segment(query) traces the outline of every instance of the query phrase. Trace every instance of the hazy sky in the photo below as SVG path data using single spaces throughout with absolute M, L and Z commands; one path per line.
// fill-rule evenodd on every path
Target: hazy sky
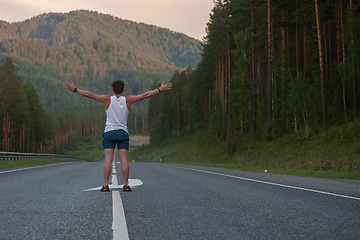
M 81 9 L 97 11 L 101 13 L 111 14 L 120 18 L 154 25 L 171 29 L 175 31 L 180 32 L 200 40 L 205 36 L 205 32 L 206 24 L 209 20 L 209 15 L 214 5 L 213 0 L 122 0 L 0 0 L 0 19 L 9 22 L 16 22 L 25 20 L 43 13 L 54 12 L 67 12 Z

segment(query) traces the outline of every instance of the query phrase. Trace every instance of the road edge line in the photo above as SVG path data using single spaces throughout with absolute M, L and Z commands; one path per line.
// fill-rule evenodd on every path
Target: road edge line
M 167 165 L 176 168 L 200 172 L 205 173 L 222 176 L 238 179 L 248 181 L 259 183 L 276 186 L 305 191 L 323 194 L 326 195 L 334 196 L 339 197 L 360 201 L 360 198 L 356 197 L 339 194 L 328 192 L 307 188 L 299 187 L 288 185 L 275 183 L 259 180 L 242 177 L 226 174 L 219 173 L 203 170 L 189 168 L 177 166 Z
M 44 165 L 36 166 L 24 168 L 19 168 L 10 170 L 0 171 L 0 174 L 14 172 L 27 170 L 39 168 L 54 166 L 66 164 L 73 163 L 71 162 L 64 162 L 60 163 L 48 164 Z

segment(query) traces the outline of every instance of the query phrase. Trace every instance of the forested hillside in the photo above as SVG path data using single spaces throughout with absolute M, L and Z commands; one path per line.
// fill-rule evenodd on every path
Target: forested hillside
M 360 107 L 359 77 L 360 61 L 360 12 L 359 1 L 336 0 L 332 1 L 320 0 L 269 0 L 265 1 L 253 0 L 218 0 L 212 11 L 203 49 L 202 59 L 196 70 L 189 69 L 175 73 L 172 78 L 174 85 L 174 93 L 167 93 L 152 99 L 150 103 L 149 119 L 151 124 L 151 140 L 156 143 L 172 137 L 202 130 L 210 130 L 216 136 L 226 142 L 229 154 L 236 152 L 247 139 L 254 137 L 270 140 L 299 131 L 305 138 L 310 140 L 313 134 L 326 130 L 337 124 L 343 124 L 358 118 Z
M 19 74 L 26 83 L 32 82 L 40 93 L 41 99 L 46 108 L 56 108 L 65 106 L 71 101 L 63 95 L 62 101 L 55 101 L 54 96 L 49 89 L 54 90 L 63 79 L 73 79 L 78 85 L 95 91 L 108 92 L 108 85 L 103 82 L 122 77 L 128 84 L 128 93 L 137 93 L 146 89 L 157 79 L 164 79 L 172 74 L 175 69 L 190 66 L 195 67 L 200 59 L 200 42 L 185 35 L 154 26 L 124 20 L 108 15 L 83 10 L 63 14 L 57 13 L 43 14 L 23 22 L 15 23 L 0 22 L 0 56 L 11 56 L 19 70 Z
M 39 151 L 58 152 L 61 147 L 80 137 L 85 138 L 97 136 L 102 132 L 104 125 L 104 109 L 102 105 L 88 99 L 77 96 L 63 89 L 62 82 L 73 80 L 77 87 L 95 92 L 99 94 L 112 94 L 110 82 L 115 79 L 123 79 L 126 84 L 126 94 L 136 94 L 148 90 L 156 82 L 168 80 L 176 69 L 184 69 L 188 66 L 195 67 L 200 60 L 200 42 L 185 35 L 155 26 L 120 19 L 112 16 L 90 11 L 81 10 L 67 13 L 52 13 L 39 15 L 23 22 L 11 23 L 0 21 L 0 58 L 3 66 L 1 78 L 2 85 L 0 90 L 4 108 L 1 112 L 2 142 L 7 142 L 1 150 L 8 151 Z M 30 88 L 36 92 L 40 102 L 40 107 L 46 109 L 47 123 L 37 121 L 44 115 L 26 115 L 26 119 L 36 118 L 35 123 L 43 126 L 46 131 L 42 131 L 41 135 L 34 147 L 24 147 L 27 128 L 19 123 L 17 115 L 5 115 L 14 107 L 10 100 L 22 92 L 11 91 L 17 87 L 21 88 Z M 134 105 L 129 116 L 129 129 L 134 130 L 147 130 L 147 107 L 145 102 Z M 9 70 L 17 82 L 12 81 L 3 74 Z M 17 128 L 9 130 L 7 135 L 7 127 Z M 23 105 L 25 109 L 31 106 Z

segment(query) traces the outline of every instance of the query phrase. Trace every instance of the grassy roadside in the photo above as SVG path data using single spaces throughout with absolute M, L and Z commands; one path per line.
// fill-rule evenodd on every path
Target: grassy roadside
M 99 157 L 103 154 L 103 150 L 101 142 L 101 138 L 100 140 L 98 139 L 99 140 L 94 140 L 90 142 L 78 142 L 73 144 L 72 148 L 68 149 L 63 153 L 61 154 L 66 155 L 77 157 L 94 161 L 99 159 Z M 0 169 L 10 168 L 23 167 L 42 165 L 57 163 L 64 162 L 69 162 L 69 161 L 73 162 L 78 160 L 70 160 L 72 159 L 64 160 L 50 160 L 43 159 L 45 160 L 34 160 L 23 162 L 20 161 L 16 162 L 0 162 Z
M 86 159 L 93 161 L 100 160 L 98 159 L 102 157 L 104 151 L 102 145 L 102 139 L 101 138 L 86 142 L 77 142 L 72 145 L 71 148 L 67 149 L 63 154 L 66 155 L 78 157 Z
M 83 141 L 74 142 L 71 147 L 66 150 L 62 154 L 81 158 L 86 159 L 93 161 L 102 160 L 103 154 L 104 152 L 102 144 L 102 138 L 98 138 L 88 142 L 81 142 Z M 73 160 L 66 160 L 62 161 L 54 160 L 32 160 L 25 162 L 9 162 L 11 163 L 0 162 L 0 168 L 10 168 L 21 167 L 50 164 L 53 163 L 68 162 Z M 131 136 L 130 143 L 130 148 L 135 148 L 143 145 L 149 143 L 149 137 L 145 135 L 137 135 Z
M 74 156 L 95 161 L 100 160 L 103 156 L 104 150 L 102 144 L 102 138 L 98 138 L 88 142 L 78 142 L 73 144 L 72 147 L 65 151 L 64 154 L 67 155 Z M 147 144 L 149 141 L 149 137 L 145 135 L 139 135 L 135 133 L 132 134 L 134 135 L 130 134 L 130 149 L 138 147 Z
M 129 153 L 129 160 L 142 161 L 149 161 L 220 167 L 248 171 L 262 171 L 266 170 L 271 173 L 330 178 L 355 179 L 360 180 L 360 122 L 358 121 L 342 126 L 336 126 L 325 132 L 321 132 L 308 138 L 301 132 L 279 138 L 270 142 L 254 138 L 238 139 L 230 144 L 236 144 L 238 150 L 229 155 L 228 150 L 229 145 L 214 137 L 208 132 L 199 133 L 166 141 L 160 144 L 151 144 L 137 148 Z

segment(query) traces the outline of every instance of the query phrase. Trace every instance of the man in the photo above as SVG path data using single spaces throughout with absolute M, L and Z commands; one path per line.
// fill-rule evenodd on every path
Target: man
M 130 107 L 132 104 L 152 96 L 163 91 L 171 89 L 173 83 L 167 83 L 163 82 L 159 88 L 137 95 L 123 96 L 124 90 L 124 82 L 120 80 L 116 80 L 111 83 L 114 96 L 104 95 L 98 95 L 88 91 L 76 88 L 73 82 L 69 83 L 65 82 L 63 84 L 64 88 L 86 97 L 96 100 L 105 104 L 107 118 L 103 138 L 103 144 L 105 156 L 104 171 L 104 184 L 101 189 L 102 192 L 109 192 L 110 190 L 108 185 L 114 153 L 116 143 L 117 144 L 124 184 L 123 191 L 130 192 L 132 188 L 128 185 L 129 169 L 128 159 L 129 139 L 127 125 L 127 120 Z

